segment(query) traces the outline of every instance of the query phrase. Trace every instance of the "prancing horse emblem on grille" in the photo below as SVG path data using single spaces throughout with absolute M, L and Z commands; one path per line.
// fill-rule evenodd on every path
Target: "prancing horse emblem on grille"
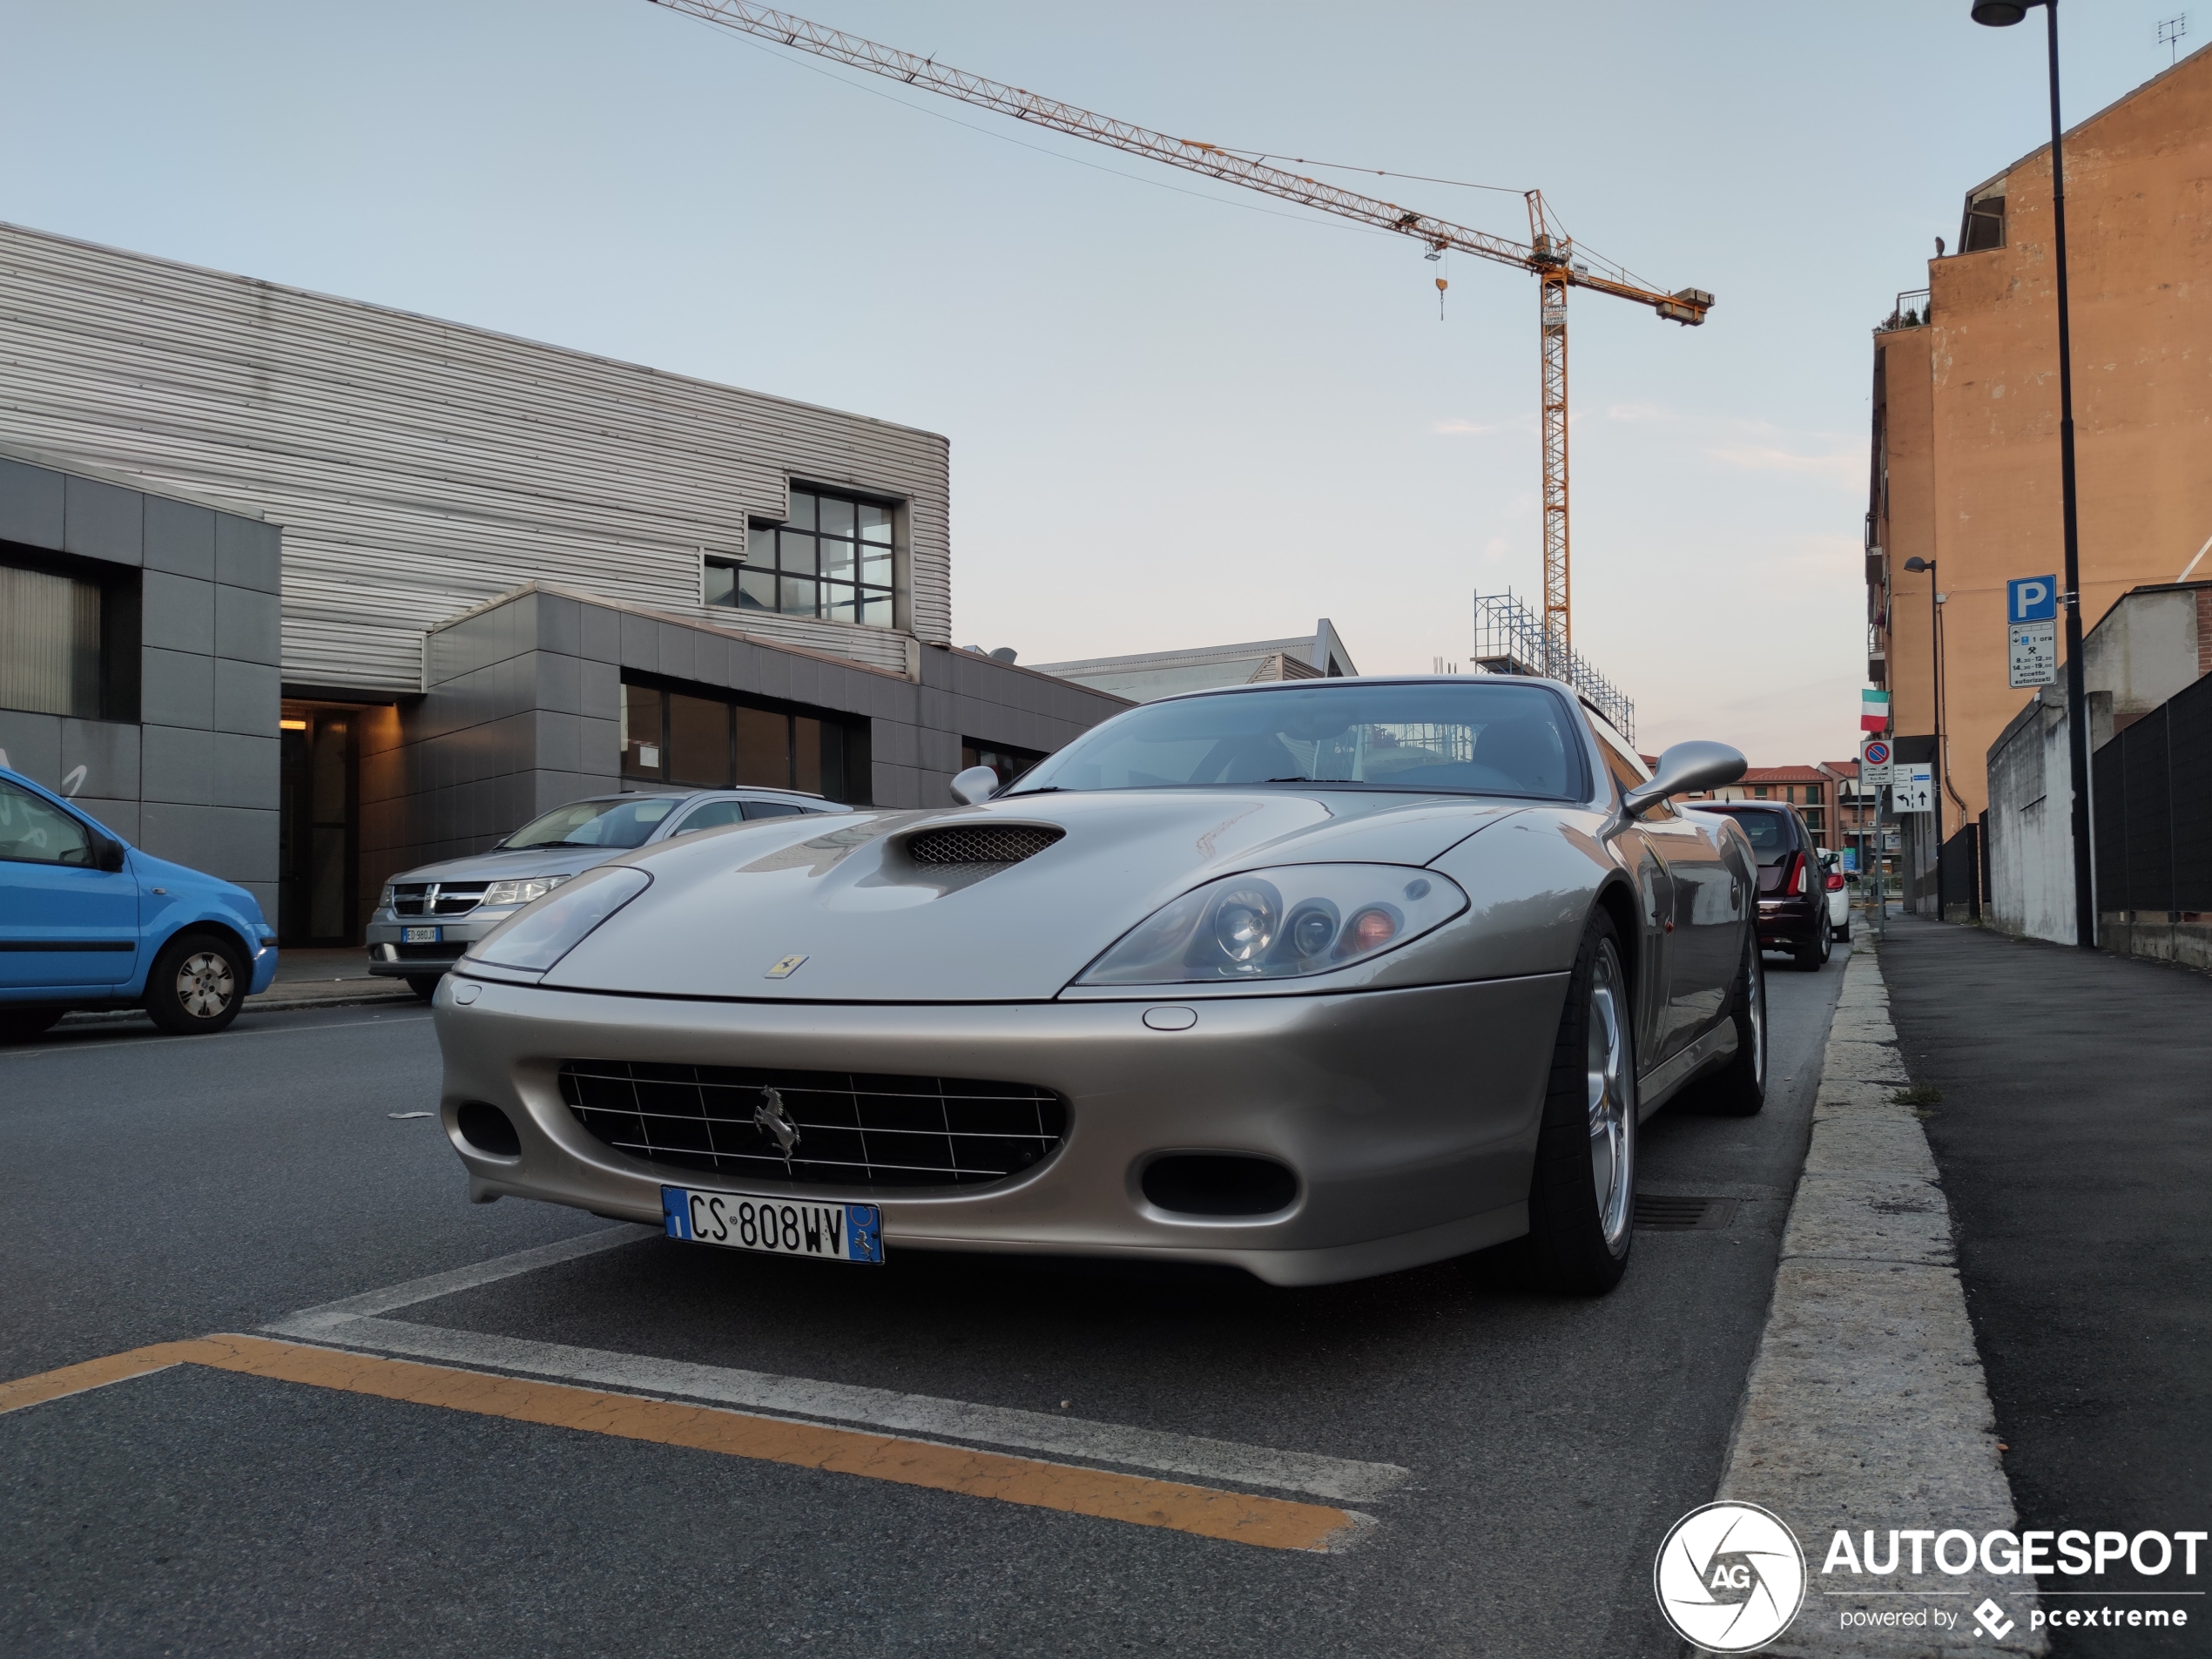
M 776 1088 L 770 1086 L 762 1088 L 762 1102 L 755 1109 L 752 1121 L 756 1126 L 774 1137 L 782 1154 L 787 1160 L 800 1138 L 799 1130 L 788 1116 L 783 1098 Z

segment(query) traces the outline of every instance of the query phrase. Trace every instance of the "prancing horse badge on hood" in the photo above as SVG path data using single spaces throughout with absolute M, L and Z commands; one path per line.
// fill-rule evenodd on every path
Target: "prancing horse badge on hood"
M 805 954 L 791 954 L 778 960 L 764 974 L 765 978 L 773 980 L 786 979 L 794 973 L 809 958 Z

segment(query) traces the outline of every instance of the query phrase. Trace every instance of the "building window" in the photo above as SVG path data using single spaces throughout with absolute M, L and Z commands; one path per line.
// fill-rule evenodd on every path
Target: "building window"
M 134 721 L 138 718 L 138 572 L 134 569 L 101 568 L 80 560 L 0 557 L 0 707 L 88 719 Z
M 961 770 L 981 765 L 993 767 L 1001 789 L 1046 758 L 1042 753 L 1002 745 L 986 745 L 973 739 L 963 738 L 961 753 Z
M 1807 785 L 1805 788 L 1804 799 L 1806 802 L 1817 806 L 1823 799 L 1821 785 Z
M 1817 807 L 1806 809 L 1803 815 L 1805 820 L 1808 831 L 1817 836 L 1823 833 L 1824 819 L 1823 811 Z
M 2006 181 L 2001 180 L 1968 200 L 1961 229 L 1961 253 L 1970 253 L 2004 247 L 2006 241 Z
M 894 624 L 893 508 L 887 504 L 822 491 L 793 489 L 789 518 L 781 524 L 754 523 L 748 532 L 748 558 L 742 563 L 710 560 L 705 573 L 706 603 L 737 609 L 888 628 Z
M 1769 798 L 1769 786 L 1756 786 L 1754 791 L 1754 798 L 1760 799 L 1765 799 Z
M 621 709 L 622 775 L 627 780 L 672 786 L 703 788 L 758 786 L 794 789 L 860 806 L 870 801 L 869 743 L 866 724 L 822 711 L 793 710 L 679 691 L 665 687 L 624 683 Z

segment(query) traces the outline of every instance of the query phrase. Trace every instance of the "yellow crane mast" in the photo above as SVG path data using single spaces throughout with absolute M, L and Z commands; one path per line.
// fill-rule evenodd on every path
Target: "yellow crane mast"
M 1526 245 L 1284 170 L 1204 142 L 1179 138 L 1101 115 L 743 0 L 652 0 L 667 9 L 1053 130 L 1422 241 L 1436 253 L 1452 250 L 1524 269 L 1538 277 L 1541 336 L 1544 626 L 1548 672 L 1566 678 L 1572 658 L 1568 523 L 1567 296 L 1577 287 L 1644 305 L 1662 319 L 1689 326 L 1702 325 L 1715 298 L 1700 289 L 1656 291 L 1618 268 L 1597 269 L 1576 259 L 1573 244 L 1548 219 L 1539 191 L 1526 192 L 1531 240 Z

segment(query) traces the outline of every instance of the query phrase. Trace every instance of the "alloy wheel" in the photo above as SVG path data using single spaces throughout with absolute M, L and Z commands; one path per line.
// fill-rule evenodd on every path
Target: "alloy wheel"
M 192 952 L 179 967 L 176 983 L 177 1000 L 185 1012 L 199 1019 L 211 1019 L 227 1010 L 236 994 L 236 980 L 230 963 L 221 953 L 212 950 Z
M 1593 969 L 1587 1030 L 1587 1098 L 1592 1179 L 1600 1228 L 1608 1249 L 1617 1256 L 1623 1247 L 1631 1219 L 1634 1121 L 1625 988 L 1617 955 L 1609 941 L 1601 947 Z

